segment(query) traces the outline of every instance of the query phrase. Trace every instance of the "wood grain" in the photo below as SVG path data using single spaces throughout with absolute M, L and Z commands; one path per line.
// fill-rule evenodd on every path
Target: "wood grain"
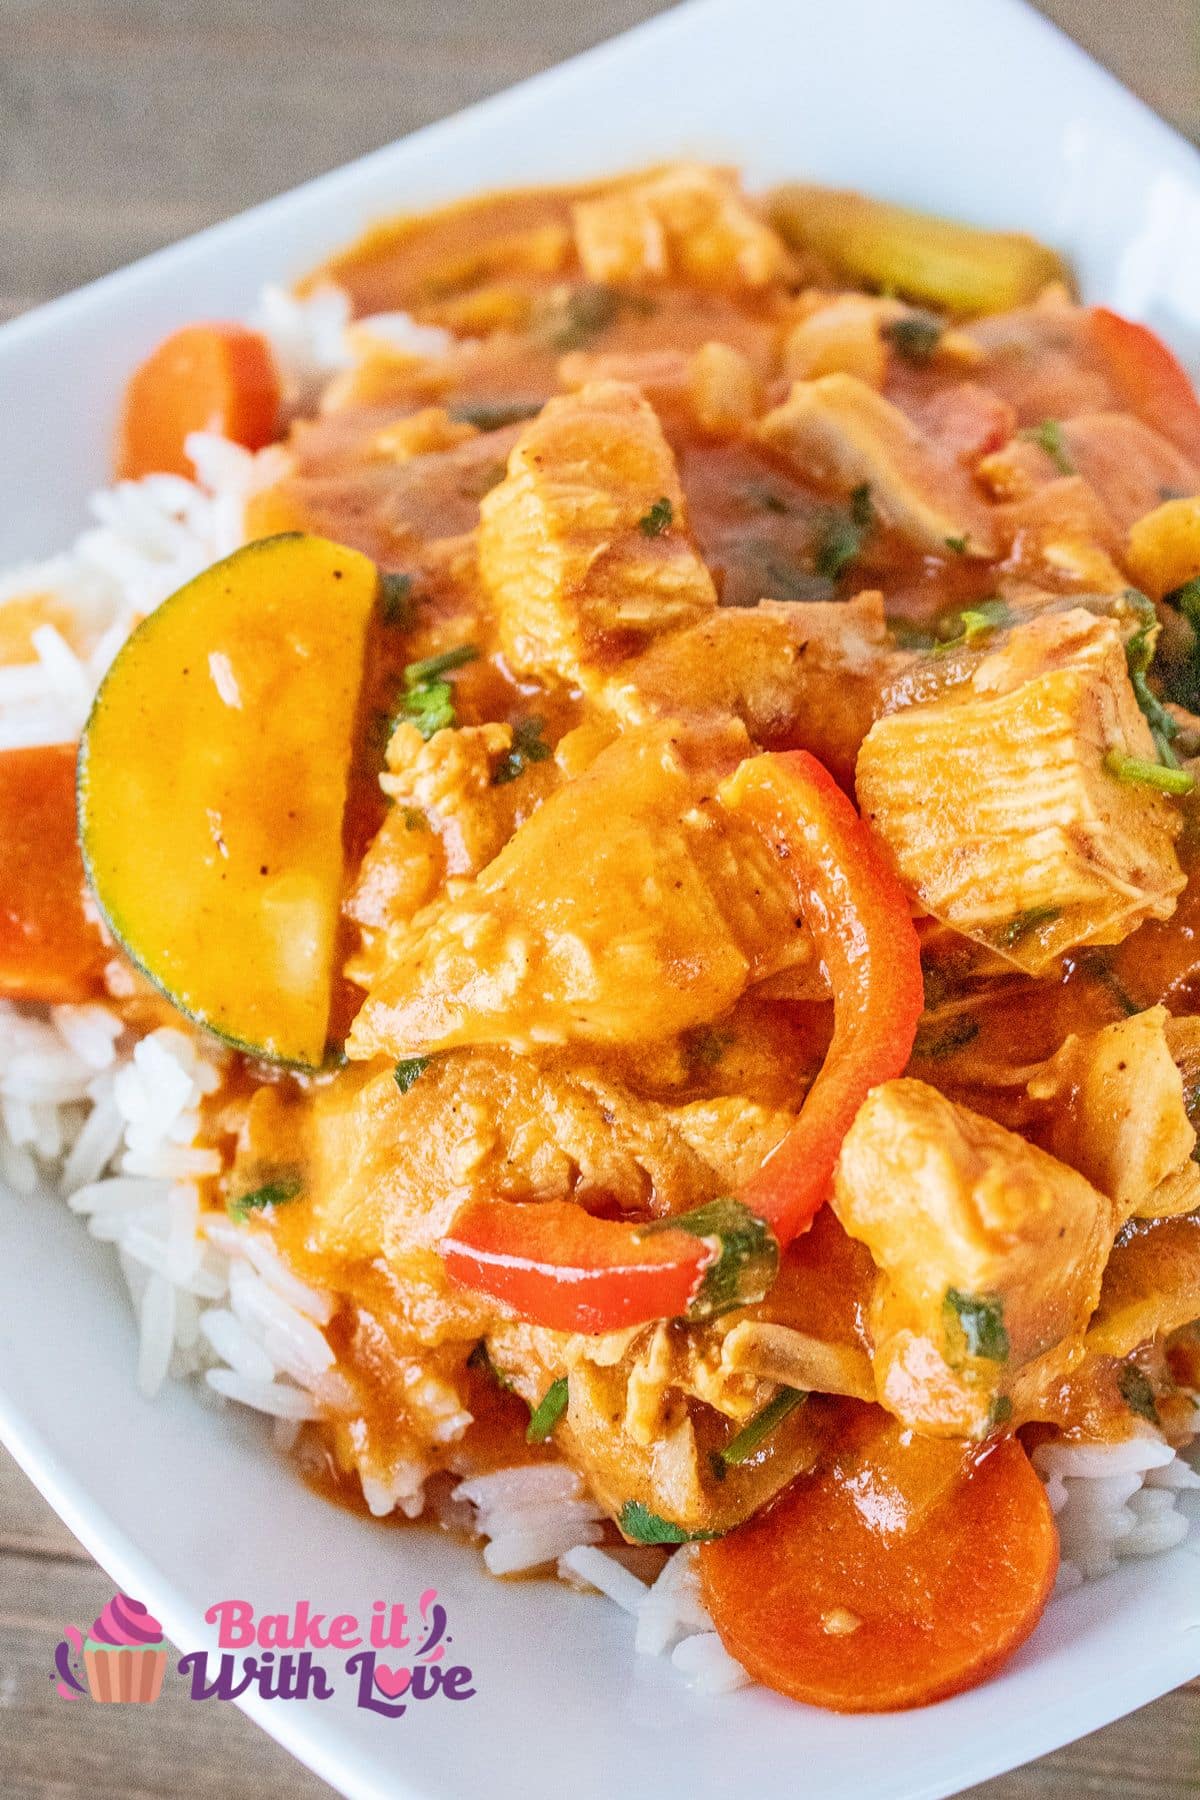
M 663 10 L 657 0 L 590 0 L 587 7 L 515 0 L 170 0 L 0 0 L 0 317 L 15 313 L 439 117 Z M 18 1800 L 311 1800 L 329 1792 L 227 1704 L 195 1705 L 168 1692 L 153 1709 L 106 1709 L 58 1700 L 50 1680 L 51 1657 L 65 1623 L 93 1618 L 111 1586 L 7 1457 L 0 1454 L 0 1795 Z M 1039 1763 L 974 1790 L 975 1800 L 1177 1800 L 1200 1794 L 1200 1684 L 1195 1684 Z M 1200 7 L 1192 0 L 1044 0 L 1040 7 L 1184 132 L 1200 136 Z

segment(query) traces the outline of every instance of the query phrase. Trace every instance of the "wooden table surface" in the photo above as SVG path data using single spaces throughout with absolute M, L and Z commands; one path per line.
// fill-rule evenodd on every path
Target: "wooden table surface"
M 0 0 L 0 316 L 17 312 L 433 120 L 662 10 L 653 0 L 589 0 L 587 7 L 534 0 L 40 0 Z M 196 1707 L 167 1694 L 152 1711 L 66 1706 L 49 1681 L 50 1658 L 65 1621 L 91 1619 L 112 1591 L 108 1581 L 0 1450 L 0 1796 L 14 1800 L 309 1800 L 329 1792 L 228 1705 Z M 975 1789 L 977 1800 L 1175 1800 L 1200 1793 L 1200 1681 L 1036 1765 Z M 1178 127 L 1200 137 L 1200 5 L 1197 0 L 1042 0 L 1042 8 Z

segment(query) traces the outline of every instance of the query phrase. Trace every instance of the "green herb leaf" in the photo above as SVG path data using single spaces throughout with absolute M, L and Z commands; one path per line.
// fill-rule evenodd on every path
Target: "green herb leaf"
M 1012 948 L 1029 934 L 1058 919 L 1062 909 L 1052 906 L 1033 907 L 1016 916 L 993 934 L 993 941 L 997 948 L 1006 949 Z
M 945 331 L 944 322 L 936 315 L 922 309 L 915 309 L 887 323 L 882 328 L 882 335 L 906 360 L 918 364 L 927 363 L 935 355 Z
M 639 530 L 646 536 L 651 538 L 659 536 L 666 532 L 672 524 L 674 516 L 672 503 L 668 497 L 662 496 L 654 502 L 646 513 L 638 521 Z
M 641 1502 L 629 1501 L 623 1505 L 618 1521 L 619 1527 L 626 1537 L 642 1544 L 657 1545 L 712 1541 L 723 1534 L 712 1531 L 690 1532 L 654 1513 Z
M 944 540 L 945 547 L 957 555 L 964 555 L 968 552 L 969 537 L 965 534 L 960 536 L 956 535 L 947 536 Z
M 686 1316 L 690 1322 L 697 1322 L 761 1300 L 773 1284 L 779 1269 L 779 1246 L 768 1226 L 735 1198 L 719 1198 L 689 1211 L 636 1227 L 639 1238 L 670 1230 L 681 1230 L 701 1239 L 716 1239 L 718 1256 L 705 1270 L 699 1288 Z
M 954 620 L 956 628 L 950 637 L 939 637 L 933 652 L 938 655 L 973 644 L 977 638 L 1012 622 L 1014 616 L 1006 601 L 999 597 L 982 598 L 974 607 L 959 612 Z
M 1048 417 L 1035 427 L 1026 429 L 1019 434 L 1022 438 L 1037 444 L 1063 475 L 1073 475 L 1076 471 L 1065 442 L 1060 421 Z
M 1118 1374 L 1117 1383 L 1120 1394 L 1130 1410 L 1157 1427 L 1161 1424 L 1153 1387 L 1145 1374 L 1136 1364 L 1128 1362 L 1122 1365 Z
M 1103 760 L 1104 770 L 1123 783 L 1147 785 L 1172 796 L 1183 796 L 1191 793 L 1195 785 L 1195 776 L 1182 769 L 1132 756 L 1113 749 L 1106 754 Z
M 860 554 L 866 538 L 874 524 L 874 510 L 868 484 L 863 484 L 852 490 L 848 514 L 834 513 L 827 517 L 814 554 L 814 567 L 817 574 L 835 583 Z
M 1171 746 L 1178 733 L 1178 724 L 1149 686 L 1148 672 L 1153 661 L 1159 620 L 1154 603 L 1137 589 L 1126 589 L 1121 597 L 1122 607 L 1139 621 L 1139 627 L 1126 642 L 1126 661 L 1131 684 L 1140 707 L 1149 724 L 1161 762 L 1170 768 L 1178 767 L 1178 759 Z
M 551 299 L 542 315 L 539 332 L 551 349 L 566 351 L 585 347 L 615 322 L 623 299 L 614 289 L 599 284 L 588 283 L 557 292 Z
M 427 1055 L 402 1060 L 395 1065 L 394 1074 L 395 1082 L 402 1094 L 407 1094 L 428 1068 L 431 1060 Z
M 491 785 L 504 785 L 518 778 L 527 766 L 545 761 L 551 757 L 552 751 L 541 735 L 544 728 L 544 720 L 538 716 L 531 716 L 518 722 L 514 728 L 511 748 L 492 773 Z
M 942 1029 L 933 1024 L 919 1026 L 913 1046 L 913 1055 L 928 1060 L 939 1060 L 949 1056 L 971 1043 L 980 1035 L 980 1025 L 977 1019 L 964 1012 Z
M 750 1419 L 722 1450 L 713 1454 L 714 1471 L 723 1474 L 726 1469 L 744 1464 L 774 1432 L 787 1416 L 808 1398 L 805 1391 L 783 1386 L 772 1400 Z
M 415 609 L 412 600 L 413 577 L 406 573 L 383 573 L 380 578 L 380 614 L 385 624 L 405 629 L 411 628 Z
M 507 1392 L 516 1393 L 515 1385 L 510 1378 L 499 1369 L 491 1359 L 485 1339 L 480 1338 L 467 1359 L 467 1365 L 492 1379 L 498 1387 Z
M 1011 1398 L 1005 1394 L 997 1394 L 992 1399 L 989 1405 L 987 1419 L 987 1430 L 992 1431 L 1007 1423 L 1012 1416 L 1013 1410 L 1013 1404 Z
M 788 501 L 775 490 L 764 483 L 751 482 L 743 490 L 744 498 L 751 504 L 764 511 L 777 515 L 787 515 L 793 510 Z
M 1010 1342 L 1003 1318 L 1003 1302 L 997 1295 L 974 1296 L 950 1287 L 943 1300 L 943 1323 L 952 1348 L 959 1359 L 964 1355 L 1000 1363 L 1007 1362 L 1010 1352 Z
M 537 416 L 546 402 L 539 399 L 498 399 L 458 403 L 448 408 L 450 418 L 457 422 L 471 425 L 483 432 L 495 431 Z
M 553 1382 L 531 1415 L 526 1432 L 526 1442 L 531 1445 L 543 1443 L 548 1439 L 567 1409 L 569 1396 L 567 1376 L 563 1376 Z
M 698 1027 L 687 1033 L 684 1046 L 686 1060 L 691 1067 L 715 1067 L 722 1059 L 726 1051 L 736 1040 L 734 1033 L 709 1027 Z
M 1165 595 L 1165 603 L 1178 613 L 1188 624 L 1191 633 L 1190 648 L 1185 652 L 1177 650 L 1171 663 L 1162 673 L 1163 690 L 1166 695 L 1192 712 L 1200 711 L 1200 578 L 1196 578 Z
M 302 1193 L 303 1182 L 298 1174 L 283 1175 L 228 1202 L 227 1210 L 231 1218 L 244 1222 L 251 1213 L 286 1204 L 296 1199 Z
M 404 673 L 405 690 L 403 704 L 403 712 L 417 727 L 424 738 L 429 739 L 439 730 L 453 728 L 457 723 L 452 686 L 445 678 L 445 674 L 478 660 L 479 652 L 474 645 L 462 645 L 406 666 Z

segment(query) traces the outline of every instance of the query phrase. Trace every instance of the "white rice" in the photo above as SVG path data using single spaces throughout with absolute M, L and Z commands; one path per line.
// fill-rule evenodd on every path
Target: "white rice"
M 137 1383 L 149 1399 L 169 1377 L 190 1379 L 215 1406 L 233 1402 L 271 1418 L 277 1444 L 289 1448 L 301 1424 L 336 1411 L 350 1399 L 324 1333 L 335 1301 L 295 1278 L 256 1227 L 202 1212 L 197 1181 L 220 1170 L 219 1153 L 201 1141 L 201 1104 L 220 1084 L 224 1052 L 183 1029 L 157 1029 L 138 1040 L 102 1004 L 31 1009 L 0 1002 L 0 1178 L 21 1193 L 56 1186 L 96 1240 L 114 1245 L 138 1325 Z M 51 595 L 74 624 L 76 647 L 50 622 L 31 634 L 35 661 L 0 669 L 0 750 L 76 741 L 105 670 L 135 624 L 173 591 L 243 543 L 245 503 L 286 471 L 288 453 L 275 446 L 255 455 L 211 434 L 195 434 L 187 441 L 197 478 L 156 475 L 101 491 L 89 503 L 93 522 L 68 552 L 0 577 L 0 603 L 37 594 Z M 461 1481 L 453 1499 L 474 1514 L 488 1568 L 497 1576 L 555 1567 L 565 1581 L 594 1588 L 635 1619 L 636 1651 L 664 1657 L 703 1693 L 726 1693 L 751 1679 L 721 1645 L 700 1596 L 695 1549 L 680 1547 L 649 1586 L 601 1547 L 605 1515 L 564 1465 L 540 1464 Z M 1190 1529 L 1200 1477 L 1163 1437 L 1146 1426 L 1118 1445 L 1045 1444 L 1033 1457 L 1056 1514 L 1063 1550 L 1061 1588 L 1108 1573 L 1124 1558 L 1156 1554 L 1182 1543 Z M 438 356 L 454 340 L 398 314 L 349 325 L 349 300 L 333 287 L 302 300 L 268 287 L 252 320 L 272 341 L 290 414 L 313 407 L 329 379 L 350 365 L 364 335 L 380 336 L 399 354 Z M 362 1490 L 372 1514 L 421 1513 L 428 1467 L 402 1458 L 385 1469 L 361 1466 Z M 451 1387 L 422 1374 L 413 1390 L 437 1443 L 454 1443 L 470 1422 Z

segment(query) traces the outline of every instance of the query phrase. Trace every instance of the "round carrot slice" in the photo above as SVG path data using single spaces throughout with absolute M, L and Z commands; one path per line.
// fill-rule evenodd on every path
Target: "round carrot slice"
M 1009 1437 L 967 1461 L 949 1445 L 959 1464 L 940 1487 L 931 1465 L 938 1453 L 921 1448 L 920 1505 L 888 1504 L 888 1484 L 871 1480 L 871 1453 L 854 1466 L 836 1464 L 814 1478 L 802 1480 L 746 1525 L 699 1550 L 704 1592 L 722 1641 L 755 1678 L 793 1699 L 842 1712 L 895 1710 L 929 1704 L 982 1682 L 1032 1633 L 1052 1592 L 1058 1564 L 1057 1533 L 1044 1489 L 1018 1440 Z
M 271 442 L 276 433 L 281 396 L 279 378 L 270 346 L 262 334 L 235 323 L 219 322 L 188 326 L 167 337 L 133 373 L 126 388 L 118 432 L 116 459 L 118 476 L 131 480 L 160 471 L 192 476 L 192 466 L 184 448 L 188 435 L 195 431 L 214 432 L 255 451 Z

